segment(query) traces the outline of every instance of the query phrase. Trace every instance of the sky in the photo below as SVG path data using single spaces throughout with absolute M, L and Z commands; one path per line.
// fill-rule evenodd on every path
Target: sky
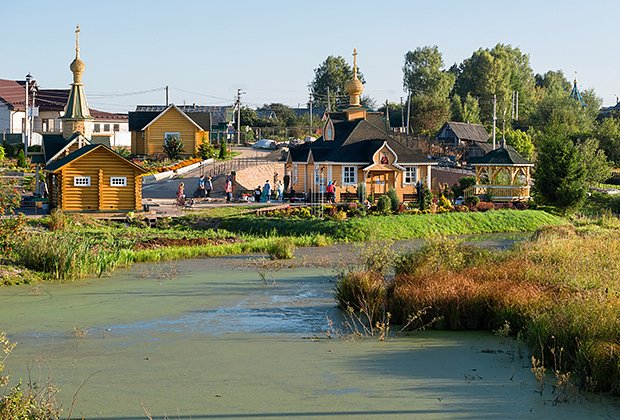
M 4 35 L 0 47 L 0 78 L 22 80 L 30 72 L 42 88 L 69 88 L 72 76 L 68 67 L 74 56 L 75 25 L 80 24 L 80 54 L 86 65 L 83 81 L 90 107 L 111 112 L 125 112 L 135 109 L 136 104 L 165 104 L 164 86 L 169 86 L 169 101 L 177 104 L 218 105 L 232 104 L 238 88 L 243 90 L 242 104 L 253 107 L 275 102 L 304 107 L 308 100 L 308 86 L 314 76 L 314 71 L 329 55 L 342 56 L 351 64 L 353 48 L 358 50 L 358 65 L 366 80 L 365 93 L 378 102 L 399 102 L 404 93 L 402 87 L 404 55 L 418 47 L 437 45 L 442 54 L 446 68 L 469 57 L 479 48 L 491 48 L 498 43 L 510 44 L 528 55 L 535 74 L 560 69 L 570 80 L 577 76 L 581 90 L 593 88 L 605 106 L 615 104 L 620 91 L 620 38 L 616 34 L 620 13 L 620 1 L 529 0 L 507 1 L 494 0 L 386 0 L 382 1 L 294 0 L 176 1 L 116 0 L 96 1 L 0 0 L 0 16 Z

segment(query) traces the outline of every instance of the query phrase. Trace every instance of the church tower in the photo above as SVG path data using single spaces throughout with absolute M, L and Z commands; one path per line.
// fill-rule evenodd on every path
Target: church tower
M 357 76 L 357 50 L 354 48 L 353 57 L 353 78 L 346 82 L 344 87 L 346 92 L 349 96 L 349 107 L 344 110 L 348 120 L 353 120 L 362 118 L 366 119 L 366 109 L 361 106 L 360 98 L 364 88 L 363 84 Z
M 79 50 L 79 34 L 80 30 L 79 25 L 76 28 L 76 47 L 75 45 L 76 54 L 75 58 L 70 65 L 70 69 L 73 74 L 73 81 L 67 103 L 64 110 L 64 114 L 61 118 L 62 124 L 63 138 L 68 139 L 76 132 L 80 133 L 90 141 L 93 130 L 93 118 L 90 114 L 82 81 L 82 75 L 85 69 L 85 63 L 80 59 Z

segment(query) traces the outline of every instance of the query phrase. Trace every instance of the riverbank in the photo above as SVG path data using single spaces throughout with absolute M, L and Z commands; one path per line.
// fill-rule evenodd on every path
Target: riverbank
M 232 212 L 219 209 L 172 219 L 160 219 L 156 228 L 149 228 L 139 220 L 128 218 L 125 223 L 107 222 L 81 215 L 68 215 L 57 213 L 30 223 L 28 230 L 13 240 L 11 252 L 7 253 L 0 267 L 0 285 L 27 283 L 41 280 L 68 281 L 94 275 L 99 276 L 108 275 L 117 268 L 129 266 L 133 263 L 266 252 L 274 258 L 289 255 L 293 247 L 306 246 L 322 246 L 344 242 L 361 242 L 385 238 L 396 240 L 422 238 L 440 235 L 457 235 L 502 232 L 515 232 L 534 231 L 545 226 L 568 224 L 567 220 L 541 211 L 527 210 L 523 211 L 507 210 L 478 213 L 455 213 L 416 215 L 370 216 L 340 221 L 315 218 L 309 219 L 289 219 L 239 214 L 247 209 L 235 208 Z

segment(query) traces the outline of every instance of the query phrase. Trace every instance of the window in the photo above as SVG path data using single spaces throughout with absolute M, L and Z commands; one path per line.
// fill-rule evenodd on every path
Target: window
M 103 132 L 110 132 L 110 124 L 104 124 Z
M 127 185 L 127 177 L 114 177 L 114 176 L 110 178 L 110 186 L 115 187 L 126 187 Z
M 94 124 L 94 131 L 95 133 L 99 133 L 101 131 L 100 128 L 100 124 L 96 123 L 98 124 Z
M 411 166 L 407 166 L 409 167 L 405 167 L 404 180 L 404 184 L 416 184 L 417 167 Z
M 344 168 L 343 166 L 343 171 L 342 184 L 345 185 L 355 185 L 357 182 L 357 171 L 355 166 L 345 166 Z
M 75 176 L 74 179 L 74 186 L 91 186 L 91 180 L 90 176 Z
M 180 140 L 181 136 L 180 137 L 180 132 L 168 132 L 164 133 L 164 139 L 166 143 L 171 139 L 175 139 Z
M 42 131 L 45 132 L 53 132 L 54 130 L 54 119 L 42 119 Z
M 120 125 L 118 124 L 114 124 L 113 127 L 113 131 L 117 132 L 120 131 Z

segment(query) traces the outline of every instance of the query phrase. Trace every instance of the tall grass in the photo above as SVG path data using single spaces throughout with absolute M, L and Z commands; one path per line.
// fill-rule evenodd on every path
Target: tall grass
M 529 242 L 507 251 L 479 252 L 444 239 L 431 241 L 419 250 L 402 255 L 396 259 L 394 280 L 382 277 L 387 284 L 387 310 L 391 312 L 394 323 L 404 323 L 426 308 L 431 308 L 418 318 L 420 326 L 437 319 L 433 327 L 443 329 L 479 329 L 496 330 L 508 324 L 512 333 L 520 336 L 528 343 L 536 359 L 545 361 L 552 370 L 570 371 L 586 388 L 620 394 L 620 237 L 616 230 L 601 233 L 583 232 L 570 228 L 547 228 Z M 346 277 L 347 283 L 337 284 L 337 298 L 340 306 L 367 296 L 367 274 Z

